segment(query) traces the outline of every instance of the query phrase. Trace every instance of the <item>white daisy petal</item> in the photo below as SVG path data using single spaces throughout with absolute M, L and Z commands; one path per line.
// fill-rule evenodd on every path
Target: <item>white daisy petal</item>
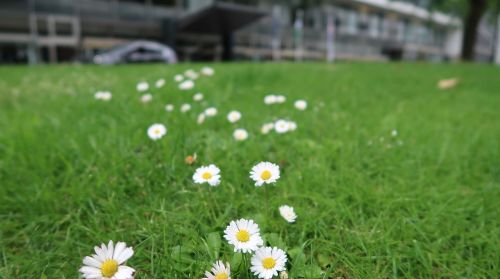
M 83 264 L 87 266 L 98 268 L 101 266 L 102 262 L 99 261 L 92 257 L 86 256 L 83 261 Z
M 133 256 L 134 253 L 132 248 L 130 247 L 125 249 L 124 249 L 122 253 L 115 259 L 119 264 L 121 264 L 128 260 L 129 258 Z

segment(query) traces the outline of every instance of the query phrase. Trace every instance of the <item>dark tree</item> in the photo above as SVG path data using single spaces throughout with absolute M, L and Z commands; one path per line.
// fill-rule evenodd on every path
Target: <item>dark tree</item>
M 486 10 L 487 6 L 487 0 L 468 0 L 468 10 L 467 14 L 464 19 L 464 32 L 462 48 L 461 58 L 466 61 L 472 61 L 474 58 L 475 47 L 477 39 L 477 32 L 480 21 Z

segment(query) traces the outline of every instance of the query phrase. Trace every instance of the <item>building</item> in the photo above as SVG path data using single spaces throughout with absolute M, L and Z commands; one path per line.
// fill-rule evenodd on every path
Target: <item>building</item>
M 181 60 L 216 60 L 228 58 L 260 60 L 267 59 L 324 59 L 333 54 L 338 59 L 389 60 L 422 60 L 445 61 L 458 59 L 461 50 L 462 30 L 460 20 L 442 13 L 432 12 L 412 3 L 384 0 L 340 0 L 322 1 L 321 6 L 291 6 L 289 1 L 264 0 L 228 1 L 203 0 L 4 0 L 0 2 L 0 62 L 21 62 L 38 63 L 89 60 L 97 51 L 138 39 L 147 39 L 162 42 L 175 48 Z M 490 55 L 492 47 L 483 47 L 489 29 L 484 30 L 477 50 L 480 58 Z M 242 2 L 252 7 L 238 5 Z

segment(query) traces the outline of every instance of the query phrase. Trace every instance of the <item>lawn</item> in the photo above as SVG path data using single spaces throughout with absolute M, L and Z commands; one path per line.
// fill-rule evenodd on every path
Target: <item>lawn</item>
M 258 278 L 248 272 L 248 257 L 235 252 L 222 235 L 230 221 L 243 218 L 256 221 L 267 245 L 276 246 L 287 252 L 289 278 L 499 278 L 500 268 L 500 68 L 482 65 L 382 64 L 214 64 L 215 76 L 196 79 L 194 90 L 180 91 L 172 77 L 190 68 L 199 70 L 203 64 L 117 66 L 113 67 L 76 66 L 0 67 L 0 278 L 78 278 L 83 257 L 93 254 L 93 247 L 109 240 L 123 241 L 134 248 L 135 255 L 126 263 L 136 270 L 136 278 L 201 278 L 217 258 L 231 263 L 232 278 Z M 255 186 L 249 175 L 251 167 L 262 160 L 279 164 L 282 177 L 273 185 Z M 222 178 L 219 187 L 195 184 L 191 178 L 197 167 L 215 163 L 221 170 Z M 274 132 L 264 135 L 260 133 L 261 125 L 279 118 L 291 119 L 297 123 L 297 130 L 282 134 Z M 167 79 L 164 88 L 151 88 L 152 102 L 142 104 L 135 85 L 141 81 L 155 82 L 159 78 Z M 153 142 L 145 132 L 153 123 L 163 123 L 169 132 L 162 138 Z M 278 207 L 284 204 L 293 206 L 298 216 L 296 223 L 287 223 L 279 214 Z M 456 77 L 461 81 L 455 88 L 440 90 L 435 86 L 440 79 Z M 271 93 L 283 94 L 287 98 L 284 104 L 264 105 L 264 96 Z M 209 106 L 217 107 L 218 114 L 197 125 L 197 115 Z M 238 123 L 229 123 L 225 116 L 233 109 L 241 111 L 243 117 Z M 244 127 L 250 135 L 246 141 L 235 141 L 232 131 Z M 107 89 L 113 93 L 110 101 L 95 100 L 94 92 Z M 296 99 L 305 99 L 309 106 L 302 112 L 292 105 Z M 181 103 L 191 103 L 192 109 L 184 114 L 179 111 Z M 197 153 L 197 161 L 193 165 L 186 164 L 185 157 Z M 201 102 L 192 101 L 196 91 L 205 94 Z M 167 102 L 175 105 L 174 112 L 164 110 Z

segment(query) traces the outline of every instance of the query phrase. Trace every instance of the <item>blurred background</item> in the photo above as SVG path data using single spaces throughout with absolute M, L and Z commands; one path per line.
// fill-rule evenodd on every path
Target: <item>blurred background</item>
M 376 61 L 399 60 L 444 62 L 461 60 L 500 64 L 499 22 L 498 15 L 500 0 L 318 0 L 242 0 L 238 1 L 194 0 L 0 0 L 0 63 L 19 63 L 30 64 L 71 62 L 84 63 L 111 64 L 139 62 L 218 61 L 243 60 L 259 61 L 272 60 L 312 60 L 319 61 L 352 60 Z

